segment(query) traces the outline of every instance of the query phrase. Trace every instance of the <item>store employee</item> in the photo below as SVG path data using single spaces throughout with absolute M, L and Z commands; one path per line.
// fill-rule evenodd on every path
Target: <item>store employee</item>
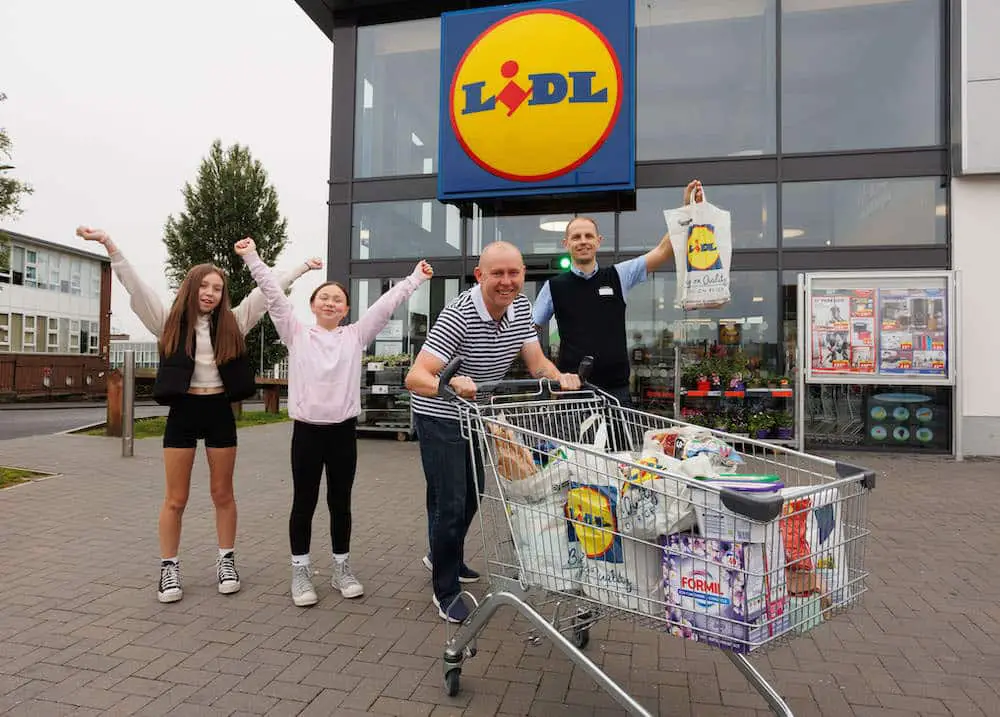
M 558 324 L 561 341 L 557 364 L 560 372 L 575 372 L 584 356 L 594 356 L 594 365 L 589 381 L 618 399 L 625 406 L 631 406 L 629 386 L 630 370 L 625 323 L 626 295 L 630 290 L 672 259 L 673 252 L 668 233 L 664 235 L 657 246 L 642 256 L 607 267 L 598 267 L 596 255 L 603 240 L 595 219 L 579 216 L 570 221 L 566 228 L 563 245 L 569 251 L 572 263 L 571 270 L 547 281 L 538 294 L 533 311 L 533 322 L 538 327 L 545 326 L 554 314 Z M 701 183 L 694 179 L 684 190 L 684 204 L 689 204 L 694 193 L 696 201 L 702 201 Z

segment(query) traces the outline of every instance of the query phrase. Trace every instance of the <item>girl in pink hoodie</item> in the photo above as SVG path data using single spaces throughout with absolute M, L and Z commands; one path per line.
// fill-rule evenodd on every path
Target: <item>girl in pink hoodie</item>
M 247 237 L 235 244 L 236 253 L 241 255 L 266 298 L 270 316 L 289 353 L 288 411 L 293 423 L 292 449 L 293 502 L 289 525 L 292 559 L 292 599 L 296 606 L 310 606 L 319 601 L 312 580 L 309 552 L 312 520 L 318 501 L 321 476 L 325 466 L 327 479 L 327 502 L 330 513 L 334 566 L 332 584 L 346 598 L 361 597 L 364 588 L 349 568 L 349 547 L 351 531 L 351 494 L 357 462 L 356 418 L 360 412 L 361 354 L 385 326 L 396 308 L 433 274 L 430 264 L 420 260 L 411 275 L 380 297 L 356 323 L 340 326 L 349 313 L 349 297 L 345 286 L 331 280 L 319 286 L 310 297 L 310 307 L 317 320 L 312 326 L 301 323 L 294 315 L 293 307 L 268 266 L 258 257 L 253 240 Z

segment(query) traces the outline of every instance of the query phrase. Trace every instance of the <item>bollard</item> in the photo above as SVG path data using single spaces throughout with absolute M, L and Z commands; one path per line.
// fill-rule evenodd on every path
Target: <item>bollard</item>
M 133 457 L 134 429 L 134 406 L 135 384 L 134 350 L 128 349 L 124 351 L 122 399 L 122 457 Z
M 113 369 L 108 374 L 106 384 L 107 397 L 106 420 L 106 426 L 105 435 L 111 437 L 120 437 L 122 433 L 122 418 L 121 414 L 122 404 L 122 375 L 118 369 Z

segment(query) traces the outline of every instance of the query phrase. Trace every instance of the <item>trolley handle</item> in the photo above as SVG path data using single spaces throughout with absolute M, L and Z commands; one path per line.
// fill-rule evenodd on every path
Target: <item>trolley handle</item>
M 767 523 L 778 517 L 782 511 L 784 500 L 779 494 L 768 497 L 757 496 L 737 491 L 724 487 L 720 492 L 721 502 L 726 508 L 733 512 L 758 522 Z
M 538 379 L 502 379 L 497 381 L 476 383 L 477 394 L 489 394 L 536 391 L 546 395 L 550 393 L 551 379 L 542 378 Z M 456 355 L 446 365 L 439 374 L 438 396 L 446 400 L 454 400 L 458 398 L 457 393 L 450 387 L 449 382 L 460 370 L 464 357 Z M 581 361 L 578 372 L 583 385 L 592 370 L 593 362 L 593 357 L 587 356 Z

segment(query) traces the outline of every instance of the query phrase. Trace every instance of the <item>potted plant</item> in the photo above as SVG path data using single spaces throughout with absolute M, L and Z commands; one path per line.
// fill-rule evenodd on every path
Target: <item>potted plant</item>
M 709 425 L 716 431 L 725 432 L 729 430 L 729 422 L 725 413 L 720 412 L 718 413 L 712 414 Z
M 745 391 L 746 387 L 742 374 L 738 372 L 732 376 L 729 385 L 728 390 L 732 392 L 739 392 L 741 393 Z
M 751 415 L 748 420 L 748 429 L 751 437 L 761 440 L 769 438 L 774 419 L 771 415 L 765 412 L 758 412 Z
M 777 413 L 774 419 L 774 423 L 777 433 L 777 438 L 783 440 L 789 440 L 793 437 L 794 429 L 794 418 L 791 413 L 785 411 Z

